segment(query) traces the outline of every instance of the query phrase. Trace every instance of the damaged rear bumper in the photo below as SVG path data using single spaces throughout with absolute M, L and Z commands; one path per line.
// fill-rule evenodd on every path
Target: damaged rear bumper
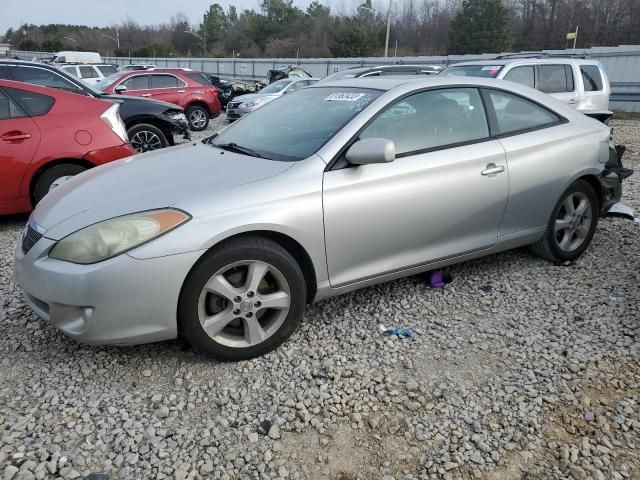
M 622 182 L 633 174 L 635 170 L 623 167 L 622 158 L 627 147 L 620 145 L 610 146 L 609 158 L 602 173 L 599 178 L 602 188 L 602 216 L 618 216 L 634 220 L 634 212 L 632 208 L 620 202 L 622 194 Z

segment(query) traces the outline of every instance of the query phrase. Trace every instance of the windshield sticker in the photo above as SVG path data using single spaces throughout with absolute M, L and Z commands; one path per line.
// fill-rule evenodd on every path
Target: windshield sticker
M 336 101 L 355 102 L 365 96 L 365 93 L 343 92 L 335 93 L 330 95 L 323 100 L 327 101 Z
M 485 71 L 489 70 L 490 71 L 494 71 L 499 69 L 501 67 L 497 66 L 483 66 L 481 70 Z

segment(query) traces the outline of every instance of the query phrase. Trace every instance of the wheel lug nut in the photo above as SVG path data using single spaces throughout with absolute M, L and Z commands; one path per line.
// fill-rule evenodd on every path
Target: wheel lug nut
M 235 304 L 236 303 L 240 303 L 242 299 L 241 298 L 240 296 L 236 296 L 234 299 Z
M 252 312 L 248 312 L 246 315 L 247 318 L 251 318 L 253 315 L 253 313 Z
M 248 298 L 252 298 L 254 296 L 254 292 L 250 291 L 248 292 L 246 293 L 248 294 L 246 294 Z
M 255 301 L 254 304 L 255 307 L 258 308 L 261 306 L 261 302 L 259 301 Z
M 238 315 L 242 312 L 238 309 L 234 309 L 233 312 L 234 315 Z

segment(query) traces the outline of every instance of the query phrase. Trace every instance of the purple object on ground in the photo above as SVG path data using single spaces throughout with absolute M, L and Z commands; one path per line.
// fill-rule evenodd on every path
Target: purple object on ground
M 444 274 L 443 270 L 436 270 L 431 272 L 430 281 L 432 287 L 435 288 L 444 288 L 446 284 L 444 280 Z

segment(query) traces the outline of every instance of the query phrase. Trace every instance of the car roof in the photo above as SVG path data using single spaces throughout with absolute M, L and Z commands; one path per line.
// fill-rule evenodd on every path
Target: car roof
M 597 60 L 572 57 L 545 57 L 533 56 L 531 57 L 505 58 L 501 59 L 492 59 L 472 61 L 461 62 L 449 65 L 454 67 L 472 65 L 499 65 L 503 66 L 509 64 L 525 63 L 526 64 L 536 63 L 555 64 L 580 63 L 581 64 L 595 64 L 599 63 Z
M 406 78 L 383 78 L 379 77 L 375 78 L 348 78 L 330 81 L 325 83 L 313 84 L 307 88 L 341 87 L 348 88 L 358 88 L 388 91 L 401 86 L 411 86 L 415 89 L 432 87 L 447 86 L 464 88 L 465 87 L 498 87 L 502 89 L 529 96 L 541 94 L 537 90 L 512 82 L 491 78 L 459 76 L 430 76 Z M 546 98 L 549 95 L 543 94 Z

